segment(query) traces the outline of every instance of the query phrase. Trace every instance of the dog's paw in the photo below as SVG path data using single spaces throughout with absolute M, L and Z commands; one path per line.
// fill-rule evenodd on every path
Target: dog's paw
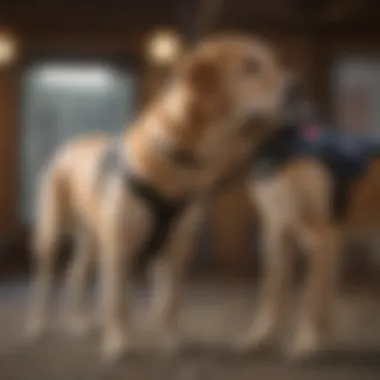
M 116 330 L 109 331 L 105 333 L 103 340 L 102 350 L 102 354 L 103 358 L 106 363 L 112 363 L 117 361 L 123 357 L 126 354 L 128 346 L 123 330 L 116 329 Z
M 310 359 L 314 356 L 320 351 L 321 347 L 321 337 L 316 330 L 309 329 L 305 329 L 298 332 L 295 338 L 291 344 L 286 348 L 286 356 L 291 360 L 298 361 L 302 361 Z

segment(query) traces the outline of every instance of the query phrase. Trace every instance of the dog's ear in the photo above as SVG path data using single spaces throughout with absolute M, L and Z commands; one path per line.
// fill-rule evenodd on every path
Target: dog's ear
M 184 62 L 181 68 L 182 73 L 181 73 L 187 85 L 193 90 L 200 95 L 211 95 L 221 91 L 222 78 L 220 64 L 212 57 L 206 55 L 192 56 Z

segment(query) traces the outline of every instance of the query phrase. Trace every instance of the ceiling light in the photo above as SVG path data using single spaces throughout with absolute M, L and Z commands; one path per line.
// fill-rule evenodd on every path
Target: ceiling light
M 5 66 L 12 63 L 15 60 L 17 53 L 16 43 L 14 38 L 9 33 L 3 32 L 0 31 L 0 66 Z
M 94 66 L 86 66 L 54 65 L 48 65 L 38 69 L 38 77 L 42 84 L 52 87 L 61 87 L 102 88 L 110 84 L 113 78 L 111 73 L 106 68 Z
M 148 42 L 147 51 L 148 55 L 148 59 L 153 63 L 159 65 L 167 65 L 173 63 L 178 56 L 180 52 L 181 48 L 181 44 L 178 35 L 172 32 L 168 31 L 159 31 L 152 36 Z

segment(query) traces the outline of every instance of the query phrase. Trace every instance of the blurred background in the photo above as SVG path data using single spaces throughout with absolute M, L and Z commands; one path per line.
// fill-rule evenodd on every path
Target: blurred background
M 343 129 L 376 135 L 380 135 L 380 4 L 374 0 L 142 0 L 135 1 L 42 0 L 1 0 L 0 5 L 0 279 L 15 284 L 27 278 L 29 268 L 28 233 L 35 217 L 35 185 L 38 172 L 57 146 L 70 138 L 97 129 L 116 134 L 160 88 L 174 61 L 183 48 L 195 41 L 204 33 L 236 31 L 262 36 L 272 42 L 287 63 L 300 72 L 322 118 Z M 212 200 L 196 254 L 195 273 L 220 276 L 223 280 L 254 278 L 257 271 L 255 210 L 249 205 L 244 184 L 238 184 L 227 192 Z M 360 280 L 372 284 L 380 277 L 376 266 L 369 263 L 359 247 L 361 253 L 352 256 L 348 271 L 352 283 Z M 14 308 L 7 313 L 8 322 L 13 319 Z M 0 364 L 0 379 L 27 378 L 2 376 Z M 2 334 L 8 325 L 4 322 L 0 327 Z
M 0 240 L 1 260 L 0 271 L 3 277 L 25 272 L 28 267 L 25 238 L 34 217 L 36 175 L 57 146 L 72 137 L 92 130 L 119 131 L 157 91 L 181 50 L 207 32 L 234 31 L 260 35 L 272 42 L 286 61 L 303 75 L 310 95 L 323 118 L 343 128 L 378 135 L 380 122 L 380 28 L 378 20 L 378 3 L 374 0 L 326 0 L 322 1 L 282 0 L 147 0 L 118 2 L 88 1 L 28 1 L 15 0 L 0 2 Z M 224 274 L 238 277 L 253 271 L 255 244 L 251 244 L 253 210 L 248 205 L 244 188 L 238 185 L 212 202 L 201 243 L 204 248 L 198 255 L 203 268 L 215 269 Z

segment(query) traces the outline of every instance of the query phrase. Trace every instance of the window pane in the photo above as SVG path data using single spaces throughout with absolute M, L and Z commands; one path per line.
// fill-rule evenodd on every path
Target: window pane
M 133 118 L 136 104 L 136 78 L 132 73 L 122 72 L 111 67 L 97 64 L 60 64 L 42 64 L 30 67 L 25 73 L 22 88 L 24 101 L 22 110 L 21 169 L 21 217 L 24 222 L 29 223 L 34 219 L 37 179 L 42 167 L 48 160 L 59 145 L 76 136 L 93 131 L 104 131 L 116 134 Z
M 355 57 L 339 60 L 336 64 L 333 81 L 333 91 L 335 107 L 334 111 L 336 120 L 338 125 L 343 128 L 355 132 L 368 133 L 376 135 L 380 135 L 380 115 L 379 111 L 380 99 L 380 60 L 369 57 Z

